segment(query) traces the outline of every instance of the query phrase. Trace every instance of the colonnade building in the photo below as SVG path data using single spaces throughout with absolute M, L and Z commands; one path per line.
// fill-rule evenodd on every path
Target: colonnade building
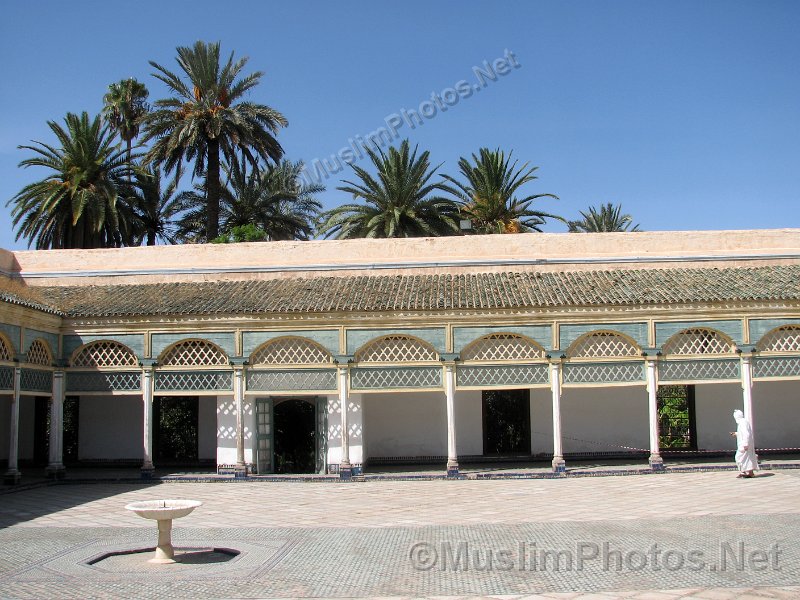
M 240 477 L 277 473 L 329 473 L 345 477 L 397 463 L 436 463 L 452 477 L 466 461 L 546 459 L 558 473 L 578 458 L 627 456 L 658 469 L 676 453 L 731 451 L 732 410 L 741 407 L 753 425 L 759 453 L 800 447 L 800 230 L 786 230 L 497 235 L 387 240 L 363 240 L 167 246 L 96 250 L 0 251 L 0 465 L 9 483 L 38 468 L 58 478 L 72 465 L 137 465 L 146 477 L 160 466 L 205 467 Z

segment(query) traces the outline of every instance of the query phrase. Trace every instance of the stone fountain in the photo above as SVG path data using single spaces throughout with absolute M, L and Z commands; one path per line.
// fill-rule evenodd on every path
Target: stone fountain
M 153 558 L 147 561 L 151 563 L 162 564 L 174 563 L 174 549 L 171 542 L 172 520 L 186 516 L 196 508 L 202 505 L 202 501 L 188 500 L 166 499 L 135 502 L 125 506 L 126 509 L 134 512 L 141 517 L 146 519 L 157 520 L 158 524 L 158 544 Z

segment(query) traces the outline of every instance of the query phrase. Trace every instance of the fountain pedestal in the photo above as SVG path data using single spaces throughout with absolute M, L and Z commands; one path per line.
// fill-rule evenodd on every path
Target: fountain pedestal
M 125 508 L 134 512 L 142 518 L 157 520 L 158 526 L 158 543 L 153 558 L 147 562 L 158 564 L 167 564 L 174 563 L 174 548 L 171 542 L 172 523 L 173 519 L 180 518 L 189 514 L 196 508 L 202 505 L 201 501 L 187 500 L 155 500 L 149 501 L 136 502 L 126 505 Z

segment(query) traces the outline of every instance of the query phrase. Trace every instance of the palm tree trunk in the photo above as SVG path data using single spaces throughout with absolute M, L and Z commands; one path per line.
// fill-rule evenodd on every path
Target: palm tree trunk
M 208 141 L 208 158 L 207 163 L 206 186 L 207 223 L 206 228 L 206 242 L 209 242 L 219 236 L 219 219 L 221 188 L 220 185 L 220 169 L 219 142 L 216 138 Z
M 154 230 L 153 229 L 149 229 L 147 233 L 147 245 L 150 246 L 154 246 L 156 242 L 156 235 Z

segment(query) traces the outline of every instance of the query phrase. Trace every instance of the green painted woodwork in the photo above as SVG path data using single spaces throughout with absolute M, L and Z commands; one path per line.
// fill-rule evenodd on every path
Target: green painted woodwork
M 144 334 L 109 334 L 93 335 L 63 335 L 63 359 L 69 359 L 75 351 L 80 347 L 95 341 L 102 340 L 112 340 L 120 343 L 126 346 L 139 358 L 144 357 Z
M 458 327 L 454 328 L 453 333 L 454 342 L 453 349 L 455 353 L 460 353 L 475 340 L 494 333 L 510 333 L 519 335 L 533 340 L 544 348 L 550 348 L 552 344 L 552 325 L 539 325 L 537 326 L 520 326 L 498 327 L 485 326 L 477 327 Z
M 19 343 L 20 337 L 20 328 L 19 326 L 2 323 L 0 323 L 0 330 L 8 339 L 11 343 L 13 352 L 16 354 L 20 353 Z
M 32 343 L 38 338 L 45 340 L 49 346 L 51 352 L 54 359 L 58 359 L 58 345 L 59 339 L 58 334 L 31 329 L 24 328 L 23 333 L 23 353 L 27 353 Z
M 648 326 L 644 321 L 639 323 L 604 323 L 582 324 L 561 324 L 559 331 L 559 347 L 562 351 L 568 349 L 574 341 L 588 333 L 596 331 L 612 331 L 620 333 L 634 340 L 639 347 L 643 348 L 648 346 Z
M 166 348 L 180 341 L 190 339 L 196 339 L 205 340 L 217 345 L 230 357 L 235 355 L 235 336 L 234 332 L 181 332 L 177 333 L 155 333 L 151 335 L 151 356 L 155 358 L 159 357 Z
M 333 330 L 304 330 L 282 331 L 245 331 L 242 335 L 243 342 L 242 346 L 243 350 L 243 357 L 249 357 L 260 346 L 266 342 L 277 338 L 286 337 L 291 337 L 306 338 L 315 342 L 325 348 L 329 352 L 334 355 L 339 353 L 339 330 L 331 329 Z
M 444 328 L 398 329 L 366 329 L 362 330 L 356 329 L 346 331 L 346 336 L 347 354 L 353 354 L 367 343 L 375 339 L 384 337 L 390 335 L 405 335 L 418 338 L 431 344 L 439 354 L 446 352 L 446 337 Z
M 720 332 L 728 336 L 738 345 L 743 343 L 742 321 L 738 320 L 703 320 L 701 321 L 689 321 L 656 323 L 656 346 L 662 348 L 667 341 L 675 334 L 687 329 L 695 329 L 699 328 L 712 329 Z
M 749 322 L 749 326 L 750 344 L 757 345 L 764 336 L 766 334 L 776 328 L 786 325 L 800 325 L 800 319 L 751 319 Z

